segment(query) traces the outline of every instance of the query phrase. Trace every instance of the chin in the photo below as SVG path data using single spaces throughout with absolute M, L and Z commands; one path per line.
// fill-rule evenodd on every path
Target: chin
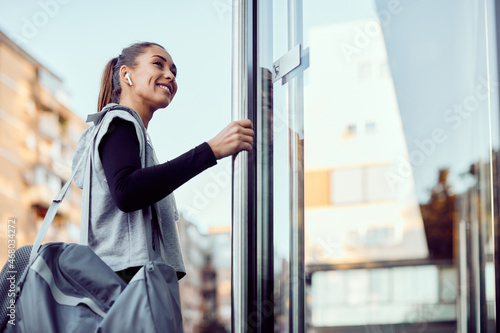
M 163 101 L 161 102 L 156 105 L 156 109 L 162 109 L 167 107 L 170 103 L 170 101 Z

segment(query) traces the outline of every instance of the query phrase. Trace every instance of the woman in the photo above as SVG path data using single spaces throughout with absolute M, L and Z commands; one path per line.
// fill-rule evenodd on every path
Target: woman
M 143 208 L 152 207 L 153 233 L 159 236 L 160 245 L 153 243 L 154 250 L 160 254 L 165 262 L 176 270 L 179 280 L 186 274 L 179 242 L 176 223 L 178 216 L 172 191 L 204 170 L 216 164 L 217 160 L 252 148 L 254 132 L 250 120 L 233 121 L 215 137 L 171 161 L 159 164 L 146 131 L 155 111 L 167 107 L 177 92 L 176 67 L 171 57 L 161 45 L 146 42 L 134 44 L 124 49 L 120 56 L 109 61 L 103 73 L 97 111 L 109 109 L 112 103 L 116 103 L 112 111 L 103 111 L 99 132 L 93 144 L 90 187 L 84 188 L 84 166 L 74 171 L 76 184 L 83 189 L 83 196 L 90 196 L 88 246 L 127 283 L 148 259 L 145 224 L 151 221 L 144 221 Z M 73 161 L 73 169 L 91 141 L 91 126 L 80 137 Z M 85 212 L 82 206 L 82 217 Z

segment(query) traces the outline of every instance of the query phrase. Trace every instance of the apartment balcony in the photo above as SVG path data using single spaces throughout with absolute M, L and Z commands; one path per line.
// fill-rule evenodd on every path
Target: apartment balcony
M 52 112 L 48 111 L 44 111 L 39 115 L 39 119 L 38 128 L 39 132 L 46 137 L 52 139 L 59 139 L 61 136 L 61 129 L 59 123 L 59 116 Z
M 54 174 L 60 178 L 65 180 L 70 178 L 72 173 L 70 163 L 69 165 L 67 159 L 59 158 L 53 159 L 51 164 L 52 166 L 51 170 L 55 173 Z
M 45 185 L 33 185 L 28 188 L 28 193 L 27 197 L 31 205 L 37 205 L 43 207 L 49 207 L 54 197 L 57 193 L 51 190 Z

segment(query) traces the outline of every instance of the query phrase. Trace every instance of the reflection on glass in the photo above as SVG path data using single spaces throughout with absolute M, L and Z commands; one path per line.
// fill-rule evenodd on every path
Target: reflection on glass
M 290 280 L 289 276 L 290 252 L 290 235 L 288 195 L 289 191 L 289 177 L 288 170 L 289 164 L 287 150 L 288 152 L 288 127 L 286 113 L 286 96 L 287 87 L 275 83 L 273 91 L 274 125 L 273 123 L 274 143 L 274 234 L 274 282 L 275 304 L 275 332 L 288 332 L 289 312 L 289 296 Z
M 472 331 L 495 332 L 495 275 L 492 229 L 498 218 L 493 213 L 491 193 L 496 193 L 496 162 L 498 147 L 498 120 L 490 115 L 498 113 L 496 78 L 494 27 L 493 1 L 391 1 L 379 0 L 304 2 L 304 48 L 310 47 L 310 66 L 305 72 L 305 230 L 308 315 L 307 325 L 310 332 L 388 332 L 433 330 L 441 332 Z M 488 139 L 491 126 L 493 140 Z

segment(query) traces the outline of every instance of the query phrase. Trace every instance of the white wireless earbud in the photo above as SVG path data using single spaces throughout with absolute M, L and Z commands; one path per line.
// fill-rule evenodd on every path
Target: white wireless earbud
M 130 85 L 131 86 L 132 86 L 132 82 L 130 78 L 129 73 L 126 73 L 125 77 L 126 77 Z

